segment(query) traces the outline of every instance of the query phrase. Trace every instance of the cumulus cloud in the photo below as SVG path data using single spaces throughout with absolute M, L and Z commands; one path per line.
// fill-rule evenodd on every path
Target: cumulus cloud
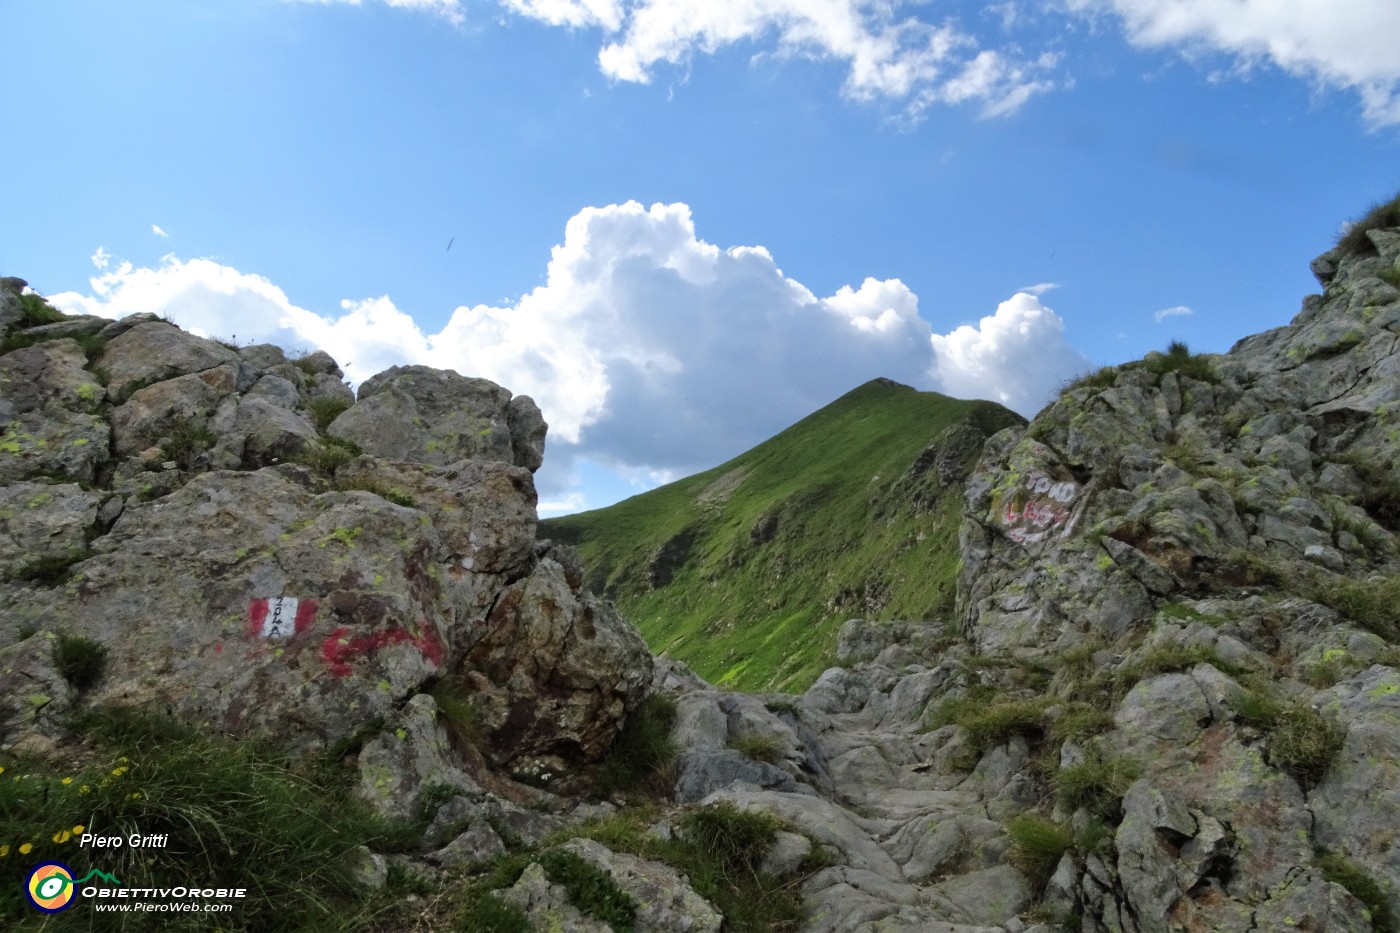
M 1244 69 L 1265 60 L 1289 73 L 1329 87 L 1353 90 L 1360 95 L 1365 119 L 1374 125 L 1400 124 L 1400 56 L 1396 55 L 1394 37 L 1400 34 L 1400 5 L 1391 0 L 1290 0 L 1286 2 L 1243 0 L 1066 0 L 1070 9 L 1087 13 L 1108 12 L 1122 19 L 1130 41 L 1144 47 L 1177 47 L 1190 54 L 1209 49 L 1235 56 Z
M 162 238 L 168 238 L 169 234 L 158 225 L 153 224 L 151 228 L 152 234 Z
M 931 340 L 936 360 L 935 371 L 940 390 L 953 396 L 992 399 L 1029 417 L 1050 399 L 1058 385 L 1089 368 L 1090 361 L 1065 341 L 1063 320 L 1031 292 L 1022 292 L 1001 303 L 993 315 L 982 318 L 976 328 L 964 324 L 945 336 L 934 335 Z
M 1194 312 L 1190 307 L 1184 306 L 1173 306 L 1155 312 L 1153 317 L 1156 323 L 1160 323 L 1168 318 L 1175 317 L 1191 316 Z
M 105 270 L 110 265 L 111 257 L 109 253 L 103 247 L 99 247 L 90 258 L 94 266 L 100 270 Z
M 543 497 L 563 507 L 578 507 L 577 470 L 583 461 L 649 484 L 711 466 L 756 444 L 845 392 L 877 375 L 955 395 L 996 399 L 1026 414 L 1034 413 L 1062 380 L 1088 363 L 1064 342 L 1062 320 L 1028 291 L 1016 295 L 979 323 L 939 336 L 920 312 L 918 297 L 899 279 L 868 279 L 821 298 L 783 272 L 763 246 L 720 247 L 698 238 L 688 206 L 627 204 L 585 208 L 569 220 L 548 264 L 545 283 L 507 306 L 459 306 L 437 331 L 426 331 L 388 296 L 345 301 L 329 314 L 299 307 L 273 282 L 208 259 L 165 258 L 154 269 L 110 264 L 90 280 L 90 294 L 64 293 L 49 299 L 64 310 L 118 317 L 138 311 L 162 313 L 199 334 L 331 352 L 355 383 L 394 364 L 421 363 L 485 377 L 536 399 L 550 424 L 550 450 L 539 478 Z

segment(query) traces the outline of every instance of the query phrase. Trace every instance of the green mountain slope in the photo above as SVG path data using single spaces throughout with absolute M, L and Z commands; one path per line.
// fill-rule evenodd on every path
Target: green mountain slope
M 848 617 L 930 619 L 951 607 L 957 560 L 957 530 L 963 478 L 974 463 L 986 436 L 1023 419 L 998 404 L 957 400 L 878 378 L 856 389 L 755 448 L 718 467 L 602 509 L 541 522 L 540 535 L 578 546 L 591 588 L 609 595 L 641 630 L 653 650 L 684 660 L 709 680 L 739 689 L 801 691 L 831 662 L 837 629 Z

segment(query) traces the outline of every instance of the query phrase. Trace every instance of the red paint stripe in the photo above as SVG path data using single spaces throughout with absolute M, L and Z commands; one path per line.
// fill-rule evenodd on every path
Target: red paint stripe
M 318 606 L 318 601 L 310 599 L 303 599 L 299 601 L 294 623 L 296 633 L 300 634 L 310 628 L 314 622 Z
M 250 599 L 248 614 L 249 620 L 248 637 L 257 638 L 261 636 L 261 631 L 269 610 L 268 599 L 262 598 Z

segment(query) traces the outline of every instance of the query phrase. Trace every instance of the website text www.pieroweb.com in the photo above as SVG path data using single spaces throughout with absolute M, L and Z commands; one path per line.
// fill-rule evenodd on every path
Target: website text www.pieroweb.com
M 165 834 L 110 836 L 82 832 L 83 827 L 76 826 L 80 854 L 92 860 L 78 868 L 56 861 L 47 861 L 34 866 L 25 880 L 25 893 L 31 906 L 39 912 L 53 914 L 79 907 L 101 912 L 142 913 L 221 913 L 233 911 L 237 903 L 248 897 L 247 889 L 194 879 L 176 878 L 167 883 L 144 882 L 141 886 L 130 885 L 101 867 L 102 854 L 124 848 L 163 849 L 169 840 Z

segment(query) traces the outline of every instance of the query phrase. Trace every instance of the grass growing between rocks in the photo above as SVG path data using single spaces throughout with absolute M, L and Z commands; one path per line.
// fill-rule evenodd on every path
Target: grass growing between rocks
M 76 690 L 83 691 L 89 688 L 99 680 L 105 668 L 107 649 L 100 643 L 87 637 L 61 634 L 55 639 L 52 657 L 56 671 Z
M 318 432 L 324 434 L 332 422 L 341 414 L 353 405 L 352 401 L 333 396 L 317 396 L 304 403 L 304 407 L 311 415 Z
M 660 798 L 670 793 L 676 781 L 675 760 L 679 749 L 670 737 L 676 714 L 676 701 L 671 695 L 655 693 L 648 696 L 627 718 L 607 757 L 598 767 L 593 776 L 594 793 L 602 797 L 610 797 L 615 795 Z
M 726 933 L 794 933 L 804 916 L 799 892 L 801 882 L 821 867 L 816 860 L 793 875 L 776 879 L 757 870 L 784 824 L 771 814 L 747 812 L 726 802 L 689 811 L 678 819 L 668 839 L 648 830 L 662 813 L 653 807 L 632 808 L 595 823 L 567 830 L 535 851 L 499 857 L 481 874 L 466 881 L 457 928 L 464 933 L 530 930 L 522 912 L 501 903 L 488 892 L 511 887 L 531 862 L 539 862 L 552 882 L 564 884 L 554 863 L 559 853 L 549 847 L 572 837 L 590 838 L 613 850 L 668 864 L 687 877 L 692 888 L 724 915 Z M 582 910 L 589 897 L 617 905 L 622 900 L 609 892 L 610 882 L 590 880 L 570 891 L 572 903 Z M 614 925 L 615 930 L 632 928 Z
M 63 554 L 36 558 L 23 565 L 11 576 L 14 581 L 45 587 L 58 587 L 70 578 L 73 566 L 91 556 L 91 552 L 84 548 L 70 550 Z
M 1142 773 L 1142 765 L 1134 760 L 1091 751 L 1080 763 L 1062 768 L 1053 775 L 1052 782 L 1060 803 L 1069 809 L 1084 808 L 1093 814 L 1115 821 L 1120 811 L 1122 798 L 1130 786 Z
M 752 760 L 776 765 L 783 759 L 783 746 L 775 736 L 756 733 L 746 733 L 730 739 L 729 746 Z
M 1139 364 L 1143 368 L 1159 376 L 1171 372 L 1207 383 L 1216 384 L 1220 382 L 1220 377 L 1211 361 L 1201 354 L 1192 354 L 1186 343 L 1179 341 L 1172 341 L 1165 352 L 1153 354 Z
M 1369 912 L 1373 930 L 1377 933 L 1400 933 L 1400 920 L 1391 906 L 1383 888 L 1356 864 L 1341 854 L 1323 851 L 1318 853 L 1317 862 L 1327 880 L 1340 885 L 1363 903 Z
M 1400 643 L 1400 575 L 1361 580 L 1341 578 L 1329 578 L 1310 587 L 1309 595 L 1315 600 L 1335 610 L 1359 626 L 1392 643 Z
M 388 824 L 350 796 L 345 778 L 310 761 L 294 760 L 254 742 L 206 736 L 163 719 L 117 710 L 83 716 L 73 727 L 88 743 L 83 764 L 66 768 L 34 760 L 0 759 L 0 926 L 18 930 L 46 928 L 46 918 L 26 906 L 20 884 L 30 868 L 41 861 L 58 860 L 83 873 L 97 867 L 128 887 L 215 886 L 248 889 L 231 913 L 218 915 L 222 929 L 233 931 L 369 930 L 381 928 L 392 907 L 392 891 L 371 896 L 347 876 L 348 856 L 365 843 L 381 851 L 404 847 L 410 840 L 407 829 Z M 69 911 L 92 930 L 207 930 L 209 916 L 196 913 L 98 913 L 82 902 Z M 166 835 L 165 848 L 77 848 L 84 831 L 104 835 Z
M 1263 691 L 1246 691 L 1238 703 L 1237 714 L 1241 720 L 1262 730 L 1266 736 L 1266 757 L 1270 764 L 1293 775 L 1306 789 L 1316 785 L 1340 752 L 1345 738 L 1344 732 L 1320 713 L 1308 707 L 1288 702 Z
M 168 461 L 174 461 L 181 470 L 189 471 L 194 469 L 200 455 L 212 449 L 218 441 L 217 434 L 195 419 L 186 419 L 175 424 L 171 429 L 168 440 L 161 447 L 162 455 Z
M 1011 863 L 1026 875 L 1036 893 L 1043 892 L 1047 883 L 1064 854 L 1074 845 L 1074 839 L 1069 829 L 1034 813 L 1024 813 L 1013 818 L 1005 825 L 1012 844 Z
M 1400 227 L 1400 195 L 1392 200 L 1375 204 L 1359 219 L 1347 228 L 1346 232 L 1338 239 L 1337 248 L 1345 255 L 1374 255 L 1378 252 L 1365 233 L 1369 230 Z

